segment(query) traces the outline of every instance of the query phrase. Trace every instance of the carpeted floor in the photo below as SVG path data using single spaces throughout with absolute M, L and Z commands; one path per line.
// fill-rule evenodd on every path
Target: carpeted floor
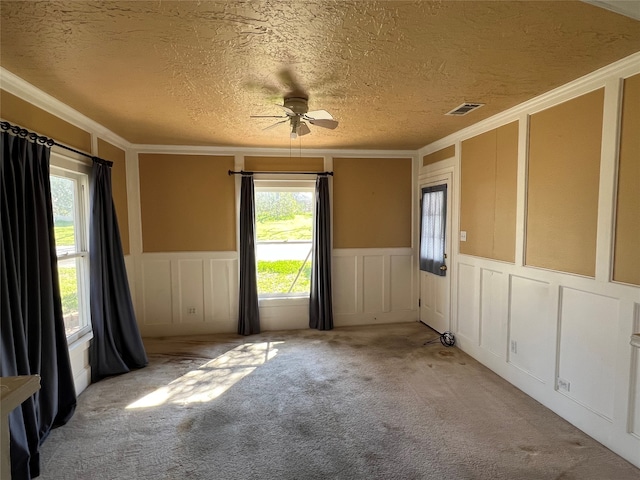
M 340 328 L 327 332 L 312 331 L 272 332 L 249 337 L 223 335 L 145 340 L 151 364 L 146 368 L 92 385 L 80 396 L 77 412 L 67 425 L 52 432 L 42 449 L 42 479 L 427 479 L 450 480 L 477 479 L 594 479 L 639 480 L 640 471 L 499 377 L 456 348 L 444 348 L 440 343 L 422 344 L 438 335 L 420 323 L 365 327 Z

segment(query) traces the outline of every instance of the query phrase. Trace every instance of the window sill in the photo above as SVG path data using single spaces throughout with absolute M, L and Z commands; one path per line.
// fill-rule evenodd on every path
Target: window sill
M 84 348 L 90 341 L 93 337 L 93 332 L 89 331 L 80 337 L 75 339 L 70 343 L 69 342 L 68 347 L 69 353 L 73 351 L 80 348 Z
M 289 306 L 304 306 L 309 304 L 309 296 L 300 296 L 298 297 L 271 297 L 259 298 L 258 301 L 259 307 L 266 307 Z

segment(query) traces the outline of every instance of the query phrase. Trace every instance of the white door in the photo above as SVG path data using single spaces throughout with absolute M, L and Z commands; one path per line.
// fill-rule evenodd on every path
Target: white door
M 449 173 L 434 179 L 428 179 L 420 185 L 420 244 L 419 248 L 420 296 L 420 321 L 440 333 L 450 330 L 450 278 L 448 268 L 449 253 L 451 249 L 451 174 Z

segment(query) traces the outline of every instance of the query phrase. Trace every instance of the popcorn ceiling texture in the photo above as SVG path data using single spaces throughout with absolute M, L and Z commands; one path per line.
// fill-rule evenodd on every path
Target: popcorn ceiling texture
M 309 109 L 328 109 L 341 124 L 335 131 L 315 127 L 301 140 L 304 148 L 416 149 L 640 50 L 640 22 L 578 1 L 535 2 L 373 1 L 135 1 L 1 2 L 1 66 L 134 143 L 272 147 L 290 147 L 286 125 L 262 132 L 272 119 L 249 119 L 250 114 L 280 114 L 275 106 L 292 87 L 290 76 L 309 94 Z M 442 115 L 465 101 L 487 103 L 485 107 L 464 117 L 446 117 Z

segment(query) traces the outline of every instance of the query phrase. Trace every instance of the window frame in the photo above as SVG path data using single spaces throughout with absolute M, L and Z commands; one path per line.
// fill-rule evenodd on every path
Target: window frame
M 78 313 L 80 321 L 80 329 L 66 336 L 67 342 L 70 346 L 75 342 L 86 336 L 92 334 L 92 329 L 90 307 L 90 273 L 89 244 L 89 214 L 90 210 L 89 199 L 89 176 L 92 168 L 83 162 L 52 151 L 51 156 L 49 175 L 73 180 L 75 200 L 74 205 L 74 230 L 75 248 L 73 252 L 60 254 L 56 251 L 57 261 L 76 259 L 78 299 Z
M 260 192 L 307 192 L 311 193 L 312 199 L 312 237 L 309 242 L 312 246 L 313 242 L 313 231 L 315 224 L 315 216 L 316 184 L 315 179 L 305 178 L 284 179 L 282 178 L 254 178 L 254 195 Z M 260 304 L 278 304 L 282 301 L 288 303 L 298 301 L 308 301 L 311 292 L 299 293 L 261 294 L 258 290 L 258 299 Z M 257 253 L 257 247 L 261 243 L 257 237 L 257 219 L 256 222 L 256 237 L 255 241 L 256 247 L 256 269 L 259 261 Z M 312 252 L 309 258 L 309 263 L 312 263 Z M 279 243 L 288 243 L 284 241 Z

